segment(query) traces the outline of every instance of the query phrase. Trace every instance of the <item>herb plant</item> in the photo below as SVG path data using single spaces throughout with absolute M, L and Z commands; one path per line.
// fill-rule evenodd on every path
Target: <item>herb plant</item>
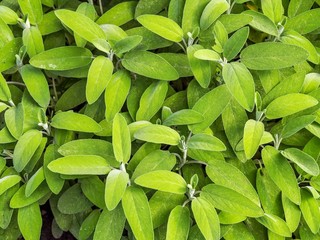
M 320 0 L 172 0 L 107 1 L 49 0 L 1 0 L 0 6 L 0 239 L 14 239 L 22 237 L 27 240 L 47 239 L 40 234 L 45 226 L 43 211 L 49 211 L 52 236 L 59 238 L 68 232 L 76 239 L 110 240 L 125 239 L 149 240 L 252 239 L 320 239 L 320 215 L 319 204 L 320 178 L 319 173 L 320 151 L 320 74 L 319 64 L 320 42 Z

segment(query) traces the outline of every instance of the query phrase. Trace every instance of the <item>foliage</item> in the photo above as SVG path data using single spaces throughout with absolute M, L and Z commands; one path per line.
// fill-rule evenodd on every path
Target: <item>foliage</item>
M 297 239 L 307 240 L 320 239 L 320 212 L 319 208 L 320 176 L 320 75 L 319 60 L 320 0 L 178 0 L 100 1 L 56 0 L 2 0 L 0 7 L 0 239 L 14 239 L 21 237 L 27 240 L 39 239 L 43 222 L 41 210 L 49 206 L 53 215 L 52 233 L 57 239 L 65 232 L 69 232 L 77 239 L 136 239 L 140 240 L 181 239 Z

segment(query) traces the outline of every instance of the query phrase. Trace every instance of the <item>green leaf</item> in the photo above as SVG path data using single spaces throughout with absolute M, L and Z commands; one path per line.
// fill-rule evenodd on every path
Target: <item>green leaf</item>
M 44 182 L 28 197 L 26 197 L 25 193 L 26 185 L 21 186 L 18 191 L 16 191 L 10 201 L 10 208 L 21 208 L 29 205 L 34 203 L 38 201 L 45 196 L 50 193 L 50 189 L 47 186 L 45 182 Z
M 125 215 L 130 226 L 136 239 L 143 240 L 153 240 L 154 238 L 153 227 L 148 200 L 143 190 L 139 187 L 130 186 L 126 190 L 123 196 L 122 201 L 122 205 Z
M 20 69 L 20 73 L 24 83 L 25 83 L 28 90 L 28 91 L 32 97 L 41 107 L 45 108 L 49 105 L 50 99 L 49 85 L 45 76 L 40 69 L 38 69 L 28 64 L 23 66 Z
M 310 10 L 313 4 L 314 4 L 314 0 L 292 0 L 289 2 L 288 11 L 288 17 L 291 18 L 297 15 L 306 11 Z
M 243 27 L 249 23 L 253 20 L 253 17 L 249 15 L 241 14 L 236 14 L 230 13 L 232 14 L 225 14 L 219 17 L 219 21 L 223 24 L 228 34 L 229 33 L 233 32 Z
M 135 183 L 141 186 L 166 192 L 174 193 L 178 194 L 182 194 L 186 193 L 187 188 L 187 184 L 185 180 L 178 174 L 170 171 L 164 170 L 157 170 L 147 173 L 146 173 L 140 176 L 135 179 Z
M 72 30 L 75 33 L 84 39 L 90 42 L 92 42 L 96 39 L 106 39 L 105 34 L 98 24 L 94 22 L 88 17 L 80 13 L 65 9 L 55 10 L 55 15 L 60 19 L 62 23 Z
M 169 116 L 164 120 L 163 125 L 167 126 L 180 125 L 186 125 L 198 123 L 203 121 L 204 120 L 203 116 L 199 113 L 191 109 L 184 109 L 174 113 Z
M 86 177 L 81 179 L 80 181 L 81 185 L 81 189 L 84 195 L 96 206 L 101 209 L 104 209 L 106 205 L 105 204 L 104 195 L 105 185 L 103 181 L 98 177 L 100 176 L 92 176 L 90 177 Z
M 178 72 L 180 77 L 194 76 L 193 75 L 193 74 L 190 67 L 189 61 L 186 55 L 182 53 L 171 53 L 167 52 L 165 53 L 159 53 L 159 56 L 163 57 L 163 58 L 171 64 L 176 70 Z
M 103 210 L 96 225 L 94 234 L 93 239 L 94 240 L 105 240 L 106 236 L 111 239 L 121 239 L 121 238 L 124 228 L 126 221 L 126 217 L 122 208 L 119 204 L 118 207 L 111 211 L 109 211 L 106 209 Z
M 86 98 L 89 104 L 91 104 L 95 102 L 100 96 L 105 89 L 109 80 L 111 79 L 113 71 L 113 65 L 111 61 L 107 58 L 103 56 L 98 56 L 93 60 L 89 69 L 87 81 L 86 86 Z
M 274 42 L 266 42 L 262 43 L 259 43 L 251 45 L 246 48 L 242 51 L 240 56 L 242 61 L 249 69 L 258 70 L 265 70 L 280 69 L 289 67 L 300 63 L 304 61 L 308 58 L 308 52 L 302 48 L 292 45 L 282 43 Z
M 82 212 L 90 209 L 90 211 L 93 204 L 84 196 L 79 183 L 77 183 L 65 190 L 59 198 L 57 205 L 58 210 L 62 213 L 65 214 L 74 214 Z
M 219 240 L 220 238 L 220 230 L 219 219 L 215 209 L 210 202 L 209 202 L 205 199 L 201 197 L 197 197 L 199 198 L 195 198 L 191 203 L 191 206 L 195 221 L 205 239 Z
M 35 67 L 47 70 L 67 70 L 74 69 L 86 66 L 91 62 L 92 58 L 92 53 L 88 49 L 74 46 L 66 46 L 62 47 L 59 47 L 44 51 L 34 56 L 30 60 L 30 64 Z
M 88 239 L 92 234 L 94 231 L 100 216 L 100 211 L 99 209 L 95 209 L 85 218 L 81 225 L 79 232 L 79 239 L 82 240 Z
M 11 93 L 6 81 L 6 80 L 0 72 L 0 100 L 6 101 L 7 102 L 11 100 Z
M 269 214 L 265 213 L 264 216 L 261 217 L 256 219 L 258 222 L 267 228 L 271 231 L 281 236 L 287 237 L 291 237 L 292 235 L 292 234 L 289 228 L 284 220 L 277 216 L 272 214 Z
M 125 119 L 121 114 L 117 113 L 115 116 L 113 123 L 112 132 L 113 149 L 115 157 L 118 162 L 122 162 L 125 163 L 129 161 L 131 153 L 131 143 L 130 132 Z
M 206 168 L 206 172 L 209 178 L 215 183 L 220 185 L 231 189 L 241 194 L 249 199 L 258 206 L 260 206 L 260 202 L 259 197 L 256 191 L 246 176 L 237 168 L 229 163 L 221 161 L 210 161 L 210 164 Z
M 194 133 L 198 133 L 204 130 L 210 126 L 221 114 L 225 108 L 228 104 L 231 98 L 231 96 L 226 86 L 227 85 L 222 85 L 215 88 L 201 97 L 195 104 L 192 109 L 202 114 L 205 120 L 200 123 L 194 124 L 189 127 L 192 132 Z M 212 107 L 211 107 L 210 103 L 216 103 L 214 108 Z
M 2 48 L 1 46 L 0 59 L 0 72 L 2 72 L 16 66 L 16 59 L 15 55 L 18 54 L 19 50 L 22 46 L 22 39 L 20 38 L 14 38 L 14 39 L 5 44 Z
M 223 53 L 224 57 L 229 61 L 230 61 L 236 57 L 239 53 L 245 44 L 249 35 L 249 29 L 247 26 L 236 31 L 226 42 L 224 46 Z
M 265 15 L 257 11 L 249 10 L 246 11 L 242 12 L 242 14 L 253 17 L 252 18 L 252 21 L 249 22 L 249 25 L 258 30 L 265 33 L 270 34 L 268 35 L 278 36 L 278 31 L 276 26 L 274 22 L 271 20 Z
M 171 212 L 169 216 L 167 227 L 167 230 L 166 239 L 170 240 L 181 239 L 187 239 L 189 233 L 190 223 L 190 214 L 188 208 L 177 205 Z
M 186 37 L 188 32 L 192 33 L 193 30 L 200 27 L 200 19 L 204 9 L 205 9 L 206 5 L 211 1 L 209 0 L 186 0 L 184 6 L 183 10 L 182 23 L 182 28 L 185 35 Z
M 291 120 L 285 124 L 282 130 L 281 135 L 282 138 L 287 138 L 291 136 L 299 131 L 313 122 L 316 118 L 314 115 L 305 115 L 293 119 L 289 119 Z
M 166 7 L 168 6 L 169 2 L 169 0 L 140 0 L 137 5 L 135 12 L 135 17 L 137 17 L 143 14 L 156 14 L 158 13 Z
M 18 105 L 9 109 L 4 113 L 4 117 L 6 125 L 10 133 L 14 138 L 19 139 L 23 132 L 24 112 L 24 110 L 22 104 L 18 104 Z
M 42 218 L 40 208 L 38 203 L 34 203 L 30 205 L 22 208 L 19 208 L 18 213 L 18 219 L 17 217 L 19 228 L 25 240 L 40 239 L 42 223 Z
M 113 151 L 113 147 L 111 143 L 104 140 L 98 139 L 80 139 L 76 140 L 70 141 L 66 143 L 59 147 L 58 151 L 61 155 L 65 156 L 76 155 L 95 155 L 100 156 L 107 160 L 108 163 L 112 166 L 117 166 L 119 165 L 117 161 L 115 159 Z
M 200 45 L 192 45 L 187 48 L 187 54 L 190 66 L 195 78 L 201 86 L 201 87 L 206 88 L 209 86 L 212 77 L 211 73 L 211 69 L 210 62 L 199 59 L 195 56 L 196 52 L 203 49 L 204 48 Z M 211 52 L 209 54 L 210 60 L 217 58 L 216 54 L 215 54 Z M 208 59 L 208 53 L 209 52 L 205 51 L 205 55 Z M 200 53 L 203 57 L 204 52 L 200 52 Z
M 180 136 L 178 132 L 166 126 L 152 124 L 142 128 L 135 132 L 134 137 L 134 138 L 145 141 L 149 142 L 156 143 L 171 145 L 178 145 L 180 141 Z
M 302 214 L 302 215 L 310 229 L 314 234 L 318 233 L 320 226 L 320 224 L 318 220 L 320 217 L 320 213 L 317 200 L 316 200 L 310 192 L 306 189 L 302 188 L 301 191 L 301 202 L 300 207 Z
M 228 10 L 230 6 L 229 3 L 225 0 L 218 0 L 214 1 L 210 1 L 206 6 L 204 9 L 200 19 L 200 26 L 201 30 L 205 30 L 209 28 L 218 18 L 221 15 L 226 11 Z
M 291 232 L 294 232 L 298 228 L 301 216 L 301 212 L 299 208 L 300 207 L 296 205 L 292 202 L 283 194 L 282 195 L 282 204 L 286 222 Z
M 121 200 L 126 189 L 129 181 L 129 175 L 125 172 L 120 170 L 114 169 L 108 175 L 106 180 L 105 191 L 105 202 L 108 209 L 110 211 L 116 208 L 118 204 Z
M 248 111 L 252 112 L 254 107 L 255 91 L 255 86 L 253 78 L 251 74 L 244 64 L 235 62 L 233 63 L 226 64 L 223 66 L 222 75 L 224 80 L 230 92 L 233 96 L 239 103 L 240 105 Z
M 117 26 L 120 26 L 134 19 L 135 7 L 136 9 L 137 2 L 135 1 L 124 1 L 126 2 L 121 2 L 114 6 L 104 13 L 102 15 L 96 22 L 98 24 L 113 24 Z
M 181 205 L 186 199 L 185 195 L 180 194 L 168 193 L 169 192 L 156 191 L 150 199 L 149 202 L 152 219 L 154 229 L 155 228 L 157 228 L 167 222 L 170 213 L 177 205 Z
M 254 217 L 259 217 L 263 215 L 263 210 L 248 198 L 237 192 L 229 188 L 220 185 L 214 184 L 208 184 L 203 188 L 200 196 L 206 199 L 215 207 L 223 211 L 232 213 L 236 213 L 243 216 Z
M 194 57 L 195 57 L 202 60 L 215 61 L 217 62 L 221 60 L 221 58 L 220 54 L 215 51 L 208 49 L 199 49 L 194 52 Z
M 48 168 L 48 164 L 57 158 L 57 154 L 54 144 L 53 146 L 52 144 L 47 147 L 45 152 L 44 155 L 44 161 L 43 165 L 44 169 L 44 173 L 46 181 L 50 189 L 54 194 L 58 194 L 61 190 L 64 184 L 64 181 L 61 177 L 60 179 L 60 174 L 55 173 L 51 172 Z
M 87 132 L 100 132 L 102 129 L 100 125 L 91 118 L 83 114 L 77 113 L 71 112 L 73 111 L 70 111 L 66 112 L 60 112 L 55 115 L 52 119 L 51 122 L 51 126 L 58 129 L 63 129 L 72 131 Z
M 23 179 L 18 175 L 9 175 L 0 178 L 0 195 L 1 195 L 5 192 L 10 188 L 12 187 L 21 181 Z
M 130 51 L 128 54 L 127 52 L 122 60 L 123 66 L 128 70 L 143 76 L 145 76 L 154 79 L 165 80 L 167 81 L 179 79 L 179 75 L 175 68 L 164 59 L 158 55 L 154 53 L 146 51 Z
M 270 1 L 264 1 L 260 4 L 262 4 L 261 8 L 262 7 L 263 14 L 265 15 L 276 24 L 280 22 L 281 22 L 282 18 L 283 18 L 284 10 L 281 0 L 272 0 Z
M 57 159 L 53 161 L 48 164 L 48 168 L 53 172 L 69 175 L 104 175 L 108 173 L 111 169 L 109 165 L 105 159 L 99 156 L 93 155 L 72 155 L 70 156 L 62 157 Z
M 32 25 L 32 27 L 24 29 L 22 39 L 23 39 L 23 43 L 26 47 L 27 52 L 30 58 L 39 53 L 44 51 L 44 45 L 40 30 L 36 27 L 33 27 Z
M 306 34 L 311 32 L 319 28 L 320 26 L 320 9 L 316 8 L 308 11 L 303 12 L 291 18 L 288 18 L 285 27 L 286 30 L 294 30 L 301 34 Z
M 264 132 L 264 125 L 262 122 L 249 119 L 246 123 L 244 128 L 244 132 L 243 141 L 244 149 L 247 159 L 251 159 L 254 156 L 258 149 Z
M 174 155 L 167 151 L 158 150 L 154 150 L 143 158 L 140 162 L 135 169 L 135 170 L 132 175 L 131 180 L 133 180 L 143 174 L 157 170 L 168 170 L 168 171 L 172 170 L 176 163 L 176 158 Z
M 318 104 L 317 100 L 311 96 L 305 94 L 297 93 L 292 93 L 290 94 L 284 95 L 275 99 L 267 106 L 266 111 L 266 117 L 270 119 L 275 119 L 285 117 L 301 111 L 314 106 Z
M 31 24 L 35 25 L 39 23 L 42 19 L 43 15 L 42 5 L 41 0 L 18 0 L 19 5 L 21 10 L 24 15 L 27 15 L 29 20 Z
M 292 30 L 288 30 L 290 31 L 285 31 L 282 35 L 280 39 L 283 43 L 295 45 L 304 49 L 309 53 L 308 60 L 313 63 L 316 64 L 320 63 L 319 62 L 319 57 L 317 53 L 317 51 L 315 47 L 308 39 L 297 32 L 296 32 Z
M 40 167 L 33 175 L 28 181 L 26 184 L 25 194 L 28 198 L 40 185 L 45 179 L 45 177 L 43 167 Z
M 143 120 L 147 120 L 148 121 L 159 111 L 162 106 L 167 94 L 168 88 L 168 83 L 164 81 L 156 81 L 158 82 L 153 82 L 143 93 L 140 99 L 140 102 L 139 107 L 136 114 L 136 120 L 138 121 Z
M 127 71 L 121 70 L 112 75 L 112 78 L 108 81 L 105 92 L 105 101 L 106 109 L 105 116 L 107 121 L 112 121 L 117 113 L 120 111 L 123 106 L 125 102 L 131 86 L 131 79 L 129 74 Z
M 128 52 L 136 47 L 142 42 L 143 38 L 142 36 L 138 35 L 132 35 L 134 36 L 129 36 L 123 39 L 122 39 L 115 44 L 113 48 L 114 52 L 119 56 L 120 56 L 124 53 Z
M 137 21 L 142 25 L 149 30 L 166 39 L 175 42 L 181 42 L 183 38 L 183 32 L 179 25 L 177 23 L 170 19 L 162 16 L 149 14 L 144 14 L 146 15 L 141 15 L 137 17 Z
M 39 146 L 41 142 L 42 136 L 41 132 L 37 130 L 30 130 L 26 132 L 19 138 L 19 139 L 14 149 L 13 156 L 13 164 L 16 171 L 20 172 L 24 169 L 31 159 L 34 154 L 36 150 Z
M 288 159 L 295 163 L 304 171 L 309 174 L 313 176 L 315 176 L 319 175 L 320 171 L 319 172 L 319 167 L 316 161 L 313 157 L 306 153 L 296 148 L 287 148 L 282 151 L 281 152 L 282 155 Z
M 218 138 L 217 137 L 206 134 L 204 134 L 198 133 L 200 134 L 196 134 L 191 137 L 187 144 L 187 147 L 190 148 L 202 150 L 213 151 L 225 151 L 226 149 L 226 147 L 222 141 Z
M 8 7 L 4 5 L 1 5 L 0 8 L 0 14 L 3 21 L 7 24 L 13 24 L 13 25 L 18 23 L 18 21 L 19 17 L 15 11 Z
M 300 204 L 301 201 L 299 189 L 296 178 L 294 172 L 292 168 L 288 162 L 275 148 L 270 146 L 266 146 L 262 151 L 262 158 L 265 166 L 271 178 L 274 182 L 280 189 L 290 200 L 296 204 Z

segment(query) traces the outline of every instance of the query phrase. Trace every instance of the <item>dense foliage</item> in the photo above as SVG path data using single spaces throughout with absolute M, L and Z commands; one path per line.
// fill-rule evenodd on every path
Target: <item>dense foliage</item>
M 320 214 L 319 207 L 320 177 L 319 173 L 320 151 L 320 71 L 319 67 L 320 39 L 320 0 L 185 0 L 95 1 L 81 2 L 77 0 L 2 0 L 0 6 L 0 239 L 17 239 L 21 236 L 27 240 L 40 239 L 44 210 L 52 212 L 52 235 L 58 239 L 65 232 L 69 232 L 77 239 L 136 239 L 140 240 L 165 239 L 227 239 L 300 239 L 305 240 L 320 239 Z

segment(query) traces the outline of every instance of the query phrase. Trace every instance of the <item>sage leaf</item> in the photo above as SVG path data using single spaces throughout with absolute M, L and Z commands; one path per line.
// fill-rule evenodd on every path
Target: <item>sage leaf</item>
M 88 49 L 74 46 L 66 46 L 64 47 L 60 47 L 47 50 L 38 54 L 34 56 L 30 59 L 30 64 L 35 67 L 47 70 L 67 70 L 79 68 L 88 65 L 91 61 L 92 57 L 92 53 Z
M 62 129 L 74 131 L 87 132 L 100 132 L 102 129 L 100 125 L 91 118 L 83 114 L 75 113 L 71 111 L 67 111 L 69 112 L 60 112 L 55 115 L 52 119 L 51 122 L 51 126 L 58 129 Z
M 266 111 L 266 117 L 270 119 L 275 119 L 285 117 L 301 111 L 312 107 L 318 104 L 318 100 L 317 100 L 311 96 L 305 94 L 297 93 L 290 93 L 292 94 L 287 94 L 283 96 L 279 97 L 274 100 L 267 106 Z M 281 110 L 279 105 L 279 104 L 281 104 Z
M 57 159 L 53 161 L 48 164 L 48 169 L 54 172 L 62 174 L 71 175 L 105 175 L 111 170 L 110 167 L 105 159 L 99 156 L 91 155 L 72 155 L 70 156 L 62 157 Z
M 269 175 L 274 182 L 280 189 L 290 200 L 296 204 L 300 204 L 301 200 L 299 189 L 294 172 L 292 168 L 286 159 L 274 148 L 270 146 L 266 146 L 262 151 L 262 158 Z
M 281 154 L 288 159 L 295 163 L 303 170 L 307 173 L 313 176 L 315 176 L 319 175 L 319 167 L 316 161 L 313 157 L 306 153 L 296 148 L 286 148 L 285 150 L 281 151 Z
M 175 42 L 181 42 L 183 38 L 183 32 L 179 25 L 171 19 L 161 16 L 149 14 L 145 14 L 138 17 L 137 16 L 137 21 L 149 30 L 166 39 Z
M 106 180 L 105 191 L 105 199 L 106 205 L 109 211 L 111 211 L 116 208 L 122 197 L 126 189 L 127 185 L 129 181 L 129 175 L 126 173 L 120 170 L 114 169 L 108 175 Z
M 306 50 L 296 46 L 282 43 L 272 42 L 268 42 L 270 43 L 264 42 L 266 43 L 259 43 L 249 46 L 242 51 L 240 55 L 241 60 L 249 69 L 258 70 L 265 70 L 280 69 L 289 67 L 300 63 L 304 61 L 308 58 L 308 54 Z
M 170 80 L 175 80 L 179 78 L 179 75 L 175 68 L 164 59 L 158 55 L 154 53 L 146 51 L 131 51 L 126 53 L 122 61 L 123 66 L 128 70 L 133 72 L 150 78 L 169 81 Z
M 180 137 L 179 133 L 172 129 L 166 126 L 158 125 L 156 125 L 152 124 L 142 128 L 135 132 L 134 137 L 134 138 L 148 142 L 172 145 L 178 145 L 180 141 Z
M 93 60 L 89 69 L 87 82 L 86 85 L 86 98 L 89 104 L 95 103 L 105 89 L 109 80 L 111 79 L 113 71 L 113 65 L 111 61 L 107 58 L 102 56 L 98 56 Z
M 135 179 L 135 183 L 141 186 L 167 192 L 179 194 L 183 194 L 186 192 L 187 188 L 187 184 L 185 181 L 179 174 L 165 170 L 157 170 L 147 173 L 146 173 L 140 176 Z
M 122 206 L 126 217 L 135 237 L 142 240 L 153 240 L 154 238 L 153 227 L 148 200 L 143 190 L 139 187 L 130 186 L 126 190 L 123 196 L 122 201 Z

